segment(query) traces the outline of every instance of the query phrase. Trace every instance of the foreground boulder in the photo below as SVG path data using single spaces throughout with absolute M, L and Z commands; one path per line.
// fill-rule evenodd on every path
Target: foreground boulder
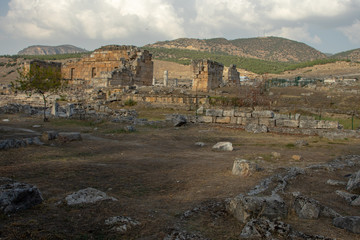
M 6 214 L 15 212 L 21 210 L 27 209 L 39 204 L 42 203 L 43 200 L 41 192 L 39 191 L 37 187 L 29 184 L 16 182 L 10 182 L 10 179 L 9 182 L 0 186 L 0 210 Z
M 137 226 L 141 225 L 141 223 L 129 217 L 121 216 L 115 216 L 117 217 L 112 217 L 105 220 L 105 225 L 106 225 L 110 226 L 112 231 L 121 232 L 119 233 L 124 233 L 128 231 Z
M 337 213 L 337 212 L 330 208 L 322 205 L 321 203 L 314 199 L 301 195 L 297 195 L 294 201 L 294 207 L 295 211 L 299 218 L 308 219 L 318 219 L 320 216 L 333 218 L 336 217 L 340 217 L 341 215 Z
M 241 222 L 245 223 L 253 218 L 264 217 L 270 219 L 284 219 L 287 215 L 287 208 L 285 203 L 283 199 L 279 195 L 275 194 L 271 196 L 257 197 L 259 196 L 245 196 L 241 194 L 234 198 L 229 200 L 226 207 L 228 212 L 230 213 Z
M 353 174 L 352 175 L 349 180 L 346 187 L 346 190 L 353 192 L 360 193 L 360 171 L 357 172 Z
M 338 217 L 333 219 L 333 225 L 336 227 L 344 229 L 354 233 L 360 234 L 360 216 L 346 216 L 344 217 Z
M 250 176 L 255 172 L 260 170 L 260 169 L 257 164 L 244 159 L 236 159 L 233 164 L 232 173 L 234 175 L 243 176 L 241 177 Z
M 58 139 L 63 142 L 79 141 L 83 140 L 82 139 L 80 132 L 59 132 L 58 135 Z
M 213 150 L 224 151 L 233 151 L 233 147 L 231 142 L 219 142 L 212 147 Z
M 74 205 L 85 204 L 94 203 L 100 201 L 108 200 L 117 201 L 117 199 L 113 197 L 110 197 L 105 193 L 96 189 L 92 188 L 88 187 L 90 188 L 83 189 L 73 193 L 69 195 L 65 198 L 67 205 Z

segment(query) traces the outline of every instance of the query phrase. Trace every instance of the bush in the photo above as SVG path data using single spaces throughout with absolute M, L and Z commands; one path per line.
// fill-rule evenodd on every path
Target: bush
M 124 104 L 126 106 L 134 106 L 138 103 L 132 99 L 129 99 L 125 101 Z

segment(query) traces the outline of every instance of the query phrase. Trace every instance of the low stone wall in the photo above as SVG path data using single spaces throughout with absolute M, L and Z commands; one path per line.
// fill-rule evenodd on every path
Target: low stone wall
M 274 127 L 289 128 L 312 129 L 339 129 L 339 123 L 334 121 L 318 120 L 308 116 L 301 116 L 300 114 L 292 115 L 294 116 L 277 114 L 270 110 L 256 111 L 215 109 L 206 109 L 204 115 L 198 116 L 198 123 L 215 123 L 232 124 L 236 124 L 245 126 L 249 124 L 253 124 L 264 125 L 270 128 Z

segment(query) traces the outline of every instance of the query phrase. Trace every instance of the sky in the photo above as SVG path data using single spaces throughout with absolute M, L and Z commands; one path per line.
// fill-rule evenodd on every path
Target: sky
M 12 55 L 31 45 L 46 45 L 55 46 L 65 44 L 70 44 L 90 51 L 105 45 L 112 44 L 141 46 L 159 41 L 172 40 L 179 38 L 192 38 L 205 39 L 223 37 L 230 40 L 234 39 L 271 36 L 278 36 L 305 43 L 314 48 L 325 53 L 336 53 L 353 49 L 360 48 L 360 0 L 55 0 L 0 0 L 0 55 L 8 54 Z

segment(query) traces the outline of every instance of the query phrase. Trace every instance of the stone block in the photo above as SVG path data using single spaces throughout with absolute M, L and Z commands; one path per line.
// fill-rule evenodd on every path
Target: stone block
M 270 219 L 284 219 L 287 215 L 287 208 L 285 203 L 283 199 L 278 195 L 266 196 L 262 197 L 254 196 L 245 196 L 241 194 L 234 198 L 230 199 L 226 207 L 228 212 L 230 213 L 241 222 L 244 223 L 248 222 L 250 219 L 264 217 Z
M 243 117 L 242 120 L 242 125 L 257 124 L 259 124 L 259 122 L 258 118 L 249 118 Z
M 235 117 L 237 118 L 237 122 L 235 122 L 239 125 L 243 125 L 243 117 Z
M 334 121 L 332 121 L 320 120 L 319 122 L 318 120 L 317 128 L 320 129 L 337 129 L 339 125 L 338 122 Z
M 299 125 L 300 128 L 310 128 L 314 129 L 317 128 L 318 124 L 319 121 L 317 120 L 300 120 Z
M 259 118 L 259 123 L 260 125 L 264 125 L 268 127 L 275 127 L 275 121 L 277 120 L 270 118 Z
M 233 124 L 237 124 L 237 119 L 239 118 L 235 117 L 230 117 L 230 123 Z
M 219 142 L 212 147 L 213 150 L 224 151 L 233 151 L 233 147 L 231 142 Z
M 225 123 L 230 123 L 231 119 L 231 117 L 216 117 L 216 123 L 222 123 L 227 124 Z
M 251 118 L 252 116 L 251 112 L 245 112 L 237 110 L 234 111 L 234 116 L 238 117 L 242 117 Z
M 299 121 L 295 120 L 280 119 L 276 119 L 276 126 L 279 127 L 287 127 L 298 128 L 299 126 Z
M 274 116 L 274 112 L 269 110 L 265 110 L 263 111 L 253 111 L 252 113 L 252 117 L 257 118 L 273 118 Z
M 233 117 L 234 115 L 234 110 L 224 110 L 223 112 L 223 116 L 226 117 Z
M 233 164 L 232 173 L 234 175 L 243 176 L 241 177 L 251 176 L 252 174 L 260 169 L 257 164 L 244 159 L 236 159 Z
M 223 115 L 223 109 L 207 109 L 206 112 L 206 116 L 218 117 L 222 117 Z
M 213 123 L 213 117 L 211 116 L 198 116 L 198 122 L 201 123 Z

